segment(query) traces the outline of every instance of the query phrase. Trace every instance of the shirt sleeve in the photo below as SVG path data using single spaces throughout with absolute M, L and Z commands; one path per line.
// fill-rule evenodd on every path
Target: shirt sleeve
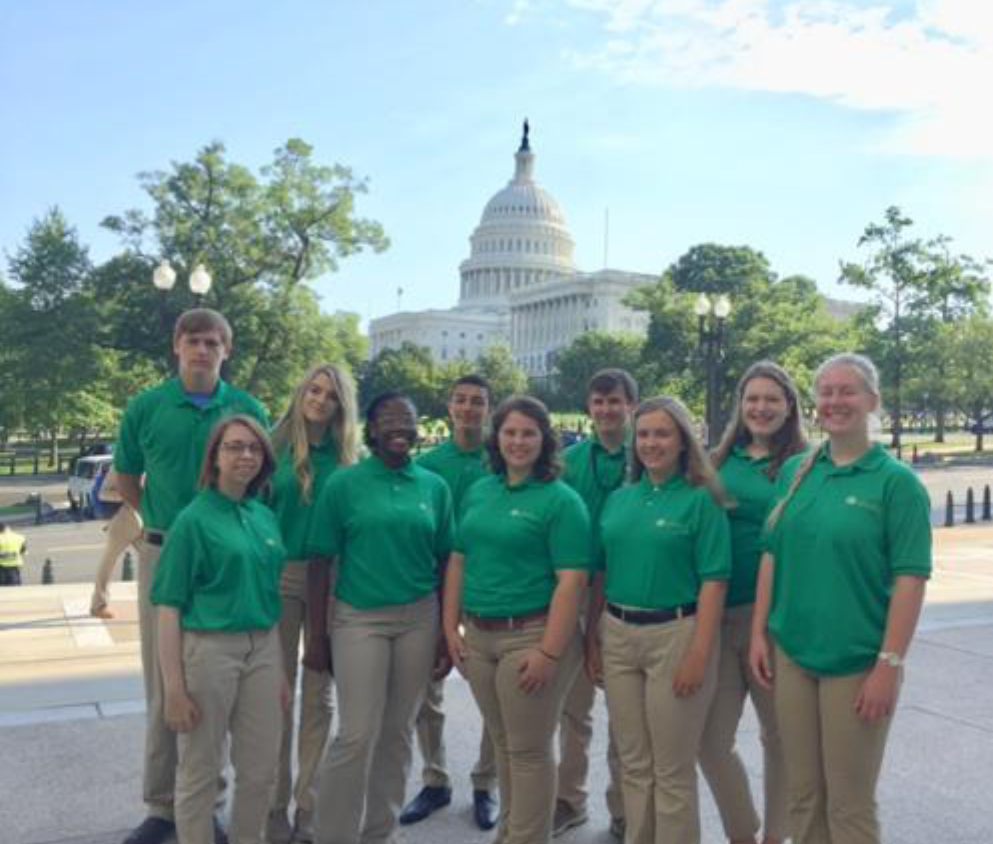
M 129 402 L 121 421 L 117 441 L 114 448 L 114 457 L 113 461 L 114 469 L 120 473 L 128 475 L 141 475 L 145 470 L 144 456 L 140 441 L 140 406 L 137 398 Z
M 309 557 L 332 557 L 340 554 L 344 546 L 344 501 L 346 497 L 339 494 L 338 490 L 342 484 L 338 481 L 339 475 L 333 475 L 322 491 L 314 507 L 306 542 L 307 553 Z
M 548 528 L 548 545 L 552 564 L 555 569 L 573 569 L 590 570 L 592 541 L 590 521 L 586 508 L 578 494 L 567 487 L 554 505 Z
M 892 575 L 912 575 L 926 578 L 930 576 L 932 564 L 932 541 L 930 521 L 930 501 L 926 490 L 917 477 L 907 472 L 902 471 L 892 478 L 884 506 L 885 532 L 889 569 Z
M 188 605 L 193 590 L 199 546 L 195 519 L 187 518 L 181 514 L 176 520 L 167 535 L 158 564 L 151 591 L 150 600 L 153 605 L 163 605 L 172 606 L 182 610 Z
M 700 488 L 701 496 L 694 547 L 695 565 L 700 580 L 728 580 L 731 574 L 731 557 L 730 526 L 726 512 L 712 500 L 708 492 Z

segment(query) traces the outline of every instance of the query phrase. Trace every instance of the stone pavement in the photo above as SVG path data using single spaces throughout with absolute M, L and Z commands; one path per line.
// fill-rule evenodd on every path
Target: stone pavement
M 133 583 L 117 584 L 113 593 L 114 621 L 102 622 L 87 618 L 89 587 L 81 584 L 0 589 L 0 830 L 0 844 L 119 844 L 126 830 L 141 818 L 141 754 L 143 711 Z M 900 844 L 993 844 L 993 822 L 990 815 L 993 775 L 993 527 L 960 528 L 936 532 L 936 567 L 920 628 L 911 653 L 903 695 L 892 732 L 879 793 L 886 843 Z M 471 827 L 469 774 L 478 740 L 478 718 L 467 685 L 455 676 L 447 686 L 449 759 L 457 790 L 453 805 L 425 822 L 401 831 L 400 841 L 415 844 L 482 844 L 491 837 Z M 600 700 L 592 756 L 590 822 L 558 839 L 563 844 L 608 844 L 607 816 L 602 797 L 605 785 L 604 742 L 605 713 Z M 760 789 L 761 759 L 755 720 L 748 712 L 742 726 L 739 745 L 756 789 Z M 703 844 L 724 842 L 712 800 L 702 786 Z M 410 790 L 419 786 L 416 759 Z

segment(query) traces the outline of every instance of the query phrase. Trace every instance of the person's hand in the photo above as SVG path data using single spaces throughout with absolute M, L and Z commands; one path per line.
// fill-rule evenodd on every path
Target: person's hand
M 894 712 L 899 689 L 901 668 L 891 666 L 878 661 L 874 668 L 869 672 L 856 695 L 855 706 L 855 713 L 865 721 L 871 723 L 890 716 Z
M 306 637 L 304 649 L 303 665 L 313 671 L 322 673 L 331 670 L 330 639 L 326 633 L 312 633 Z
M 165 698 L 165 722 L 168 728 L 177 732 L 189 732 L 195 728 L 200 719 L 200 713 L 194 701 L 189 696 L 184 688 L 177 689 L 166 689 Z
M 603 675 L 603 666 L 601 645 L 599 636 L 594 633 L 590 633 L 585 640 L 585 657 L 584 666 L 588 679 L 596 686 L 602 688 L 604 684 Z
M 527 650 L 518 668 L 518 687 L 528 695 L 540 692 L 552 678 L 556 669 L 556 661 L 538 647 L 534 647 Z
M 771 690 L 773 686 L 773 672 L 771 654 L 767 635 L 763 633 L 752 633 L 749 649 L 749 664 L 754 677 L 761 687 L 767 690 Z
M 707 654 L 694 649 L 688 649 L 675 673 L 672 683 L 673 690 L 677 697 L 682 698 L 692 696 L 703 686 L 707 665 Z
M 463 677 L 466 676 L 466 668 L 465 661 L 467 654 L 467 647 L 463 636 L 457 627 L 445 631 L 445 641 L 451 662 Z
M 440 634 L 438 640 L 436 648 L 435 660 L 432 673 L 432 679 L 435 683 L 446 678 L 451 671 L 454 662 L 450 656 L 446 637 Z

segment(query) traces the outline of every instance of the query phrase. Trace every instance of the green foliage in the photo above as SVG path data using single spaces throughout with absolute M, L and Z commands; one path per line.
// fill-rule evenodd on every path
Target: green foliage
M 641 366 L 644 339 L 640 336 L 629 332 L 590 331 L 580 335 L 565 349 L 560 352 L 556 359 L 556 386 L 560 405 L 565 408 L 580 411 L 585 408 L 588 381 L 598 370 L 608 367 L 620 368 L 630 372 L 637 380 Z
M 442 370 L 435 362 L 428 349 L 406 342 L 398 349 L 385 349 L 363 367 L 359 383 L 360 404 L 364 407 L 377 395 L 388 390 L 400 391 L 412 399 L 420 415 L 432 418 L 440 418 L 446 414 L 446 396 L 442 389 Z
M 981 452 L 983 445 L 983 428 L 993 416 L 993 319 L 984 315 L 972 315 L 949 325 L 947 347 L 949 351 L 949 392 L 956 408 L 962 412 L 976 429 L 976 450 Z

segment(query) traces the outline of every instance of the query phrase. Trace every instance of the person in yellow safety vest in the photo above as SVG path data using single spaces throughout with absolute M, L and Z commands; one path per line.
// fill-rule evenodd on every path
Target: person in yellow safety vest
M 0 521 L 0 586 L 15 586 L 21 584 L 21 568 L 23 564 L 23 555 L 27 547 L 25 538 L 11 529 L 4 523 Z

